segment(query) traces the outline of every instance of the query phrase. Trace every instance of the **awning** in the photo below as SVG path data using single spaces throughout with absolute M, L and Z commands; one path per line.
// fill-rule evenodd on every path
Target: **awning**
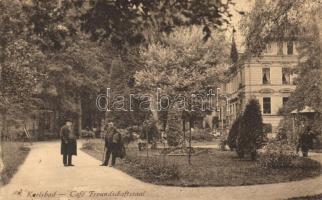
M 303 109 L 299 111 L 298 110 L 298 109 L 292 111 L 291 114 L 306 113 L 314 113 L 318 112 L 316 111 L 312 108 L 308 106 L 305 106 L 304 109 Z

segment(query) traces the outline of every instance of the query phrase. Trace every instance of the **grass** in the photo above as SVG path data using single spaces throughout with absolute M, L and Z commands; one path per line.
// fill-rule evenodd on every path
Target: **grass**
M 288 200 L 321 200 L 322 198 L 322 194 L 318 194 L 320 195 L 315 195 L 309 196 L 299 197 L 291 198 Z
M 4 168 L 0 175 L 1 175 L 0 185 L 4 185 L 9 183 L 11 178 L 12 178 L 17 171 L 19 167 L 24 161 L 28 154 L 30 150 L 29 148 L 25 147 L 24 147 L 22 142 L 3 142 L 2 144 L 3 156 Z
M 143 181 L 155 184 L 177 186 L 187 186 L 191 187 L 210 186 L 235 186 L 246 185 L 263 184 L 285 182 L 299 180 L 320 175 L 321 171 L 319 163 L 310 159 L 302 160 L 304 158 L 298 158 L 297 162 L 305 162 L 310 164 L 311 168 L 303 168 L 299 167 L 279 169 L 269 169 L 261 167 L 257 162 L 246 160 L 242 160 L 238 159 L 235 152 L 225 151 L 221 151 L 214 149 L 208 149 L 207 153 L 192 157 L 192 165 L 188 165 L 187 160 L 187 156 L 157 156 L 159 151 L 149 151 L 150 161 L 146 164 L 146 151 L 140 152 L 132 144 L 127 151 L 127 159 L 117 162 L 116 168 L 137 178 Z M 102 159 L 103 143 L 95 142 L 92 149 L 84 149 L 84 151 L 100 160 Z M 159 177 L 169 172 L 172 173 L 178 173 L 177 178 L 171 179 L 163 179 Z M 168 167 L 163 172 L 159 166 Z M 153 169 L 158 172 L 154 174 Z M 170 170 L 178 170 L 173 172 Z M 170 168 L 174 166 L 177 168 Z M 151 165 L 146 167 L 145 165 Z

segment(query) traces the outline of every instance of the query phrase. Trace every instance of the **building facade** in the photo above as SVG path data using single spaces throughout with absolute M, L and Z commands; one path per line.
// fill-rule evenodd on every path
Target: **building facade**
M 271 42 L 267 47 L 260 57 L 253 57 L 243 62 L 243 63 L 235 72 L 228 82 L 221 86 L 222 93 L 226 98 L 226 105 L 221 107 L 222 114 L 219 115 L 225 120 L 226 127 L 229 128 L 234 120 L 243 110 L 250 98 L 257 98 L 260 104 L 263 117 L 263 121 L 269 133 L 274 133 L 276 130 L 282 117 L 279 113 L 279 109 L 287 102 L 290 95 L 295 89 L 294 79 L 296 75 L 293 71 L 294 67 L 298 64 L 298 50 L 297 52 L 298 43 L 293 41 L 289 41 L 287 42 Z

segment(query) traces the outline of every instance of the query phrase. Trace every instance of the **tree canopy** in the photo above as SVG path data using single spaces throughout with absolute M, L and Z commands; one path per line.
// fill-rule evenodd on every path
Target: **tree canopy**
M 273 40 L 293 40 L 301 38 L 302 33 L 308 20 L 312 20 L 312 14 L 318 13 L 322 3 L 318 0 L 307 1 L 305 0 L 278 0 L 274 1 L 256 0 L 252 10 L 243 17 L 240 27 L 243 32 L 245 39 L 246 52 L 253 55 L 259 55 L 265 48 L 267 43 Z
M 213 30 L 229 23 L 229 8 L 232 4 L 231 0 L 189 0 L 185 1 L 165 0 L 160 1 L 140 0 L 114 0 L 110 1 L 102 0 L 36 0 L 14 1 L 4 0 L 0 3 L 1 14 L 1 74 L 2 80 L 2 97 L 6 96 L 4 89 L 12 94 L 24 92 L 35 100 L 32 104 L 41 108 L 72 112 L 79 115 L 79 106 L 74 105 L 81 93 L 86 93 L 85 97 L 92 97 L 110 82 L 114 82 L 120 89 L 128 92 L 133 85 L 134 81 L 133 75 L 137 67 L 131 54 L 132 50 L 143 44 L 147 45 L 154 36 L 163 37 L 180 27 L 185 27 L 197 24 L 200 30 L 199 39 L 206 43 L 217 32 Z M 22 56 L 21 59 L 29 59 L 27 67 L 25 61 L 16 64 L 10 61 L 16 56 Z M 199 70 L 215 63 L 209 59 L 209 63 L 199 63 Z M 19 46 L 24 46 L 20 54 L 10 52 Z M 187 82 L 178 87 L 188 87 Z M 127 82 L 129 87 L 124 86 L 121 82 Z M 118 72 L 126 69 L 128 71 L 121 73 Z M 217 50 L 211 53 L 222 53 Z M 206 53 L 205 49 L 201 50 Z
M 143 47 L 140 52 L 141 59 L 144 61 L 143 69 L 137 72 L 135 76 L 137 86 L 144 88 L 145 91 L 156 91 L 158 87 L 165 93 L 169 95 L 174 95 L 183 92 L 196 92 L 207 87 L 207 84 L 219 84 L 223 77 L 223 73 L 226 68 L 226 66 L 228 55 L 227 43 L 224 34 L 219 32 L 214 33 L 212 39 L 205 42 L 202 40 L 203 34 L 201 30 L 196 26 L 188 28 L 178 28 L 174 30 L 174 32 L 164 36 L 158 41 L 152 41 L 147 47 Z M 213 83 L 210 83 L 210 77 L 215 79 Z
M 157 32 L 164 32 L 169 33 L 176 27 L 180 26 L 195 25 L 202 25 L 207 39 L 210 35 L 211 29 L 215 27 L 219 27 L 228 22 L 229 12 L 229 7 L 232 3 L 231 0 L 221 1 L 223 0 L 186 0 L 182 1 L 170 0 L 153 1 L 147 0 L 115 0 L 111 1 L 101 0 L 77 0 L 75 4 L 86 9 L 81 13 L 82 27 L 84 31 L 91 33 L 93 39 L 109 38 L 116 46 L 122 46 L 127 43 L 131 45 L 140 43 L 146 39 L 150 31 Z

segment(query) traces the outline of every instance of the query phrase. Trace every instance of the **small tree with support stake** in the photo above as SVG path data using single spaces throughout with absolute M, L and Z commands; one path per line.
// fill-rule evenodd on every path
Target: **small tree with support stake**
M 141 48 L 140 55 L 143 65 L 143 69 L 136 72 L 135 77 L 136 86 L 149 93 L 152 94 L 159 90 L 171 99 L 167 108 L 167 125 L 166 130 L 168 145 L 179 149 L 181 146 L 180 153 L 187 153 L 188 148 L 182 148 L 185 144 L 185 129 L 183 129 L 183 121 L 188 121 L 182 119 L 182 107 L 177 110 L 175 101 L 182 101 L 178 98 L 182 97 L 186 100 L 191 98 L 193 94 L 203 92 L 207 89 L 210 82 L 217 85 L 224 80 L 224 76 L 225 66 L 227 62 L 228 54 L 227 42 L 224 35 L 219 32 L 207 41 L 203 40 L 204 36 L 202 30 L 198 27 L 193 26 L 188 28 L 177 28 L 172 32 L 158 40 L 160 41 L 152 40 L 147 47 Z M 191 147 L 189 151 L 191 154 Z

